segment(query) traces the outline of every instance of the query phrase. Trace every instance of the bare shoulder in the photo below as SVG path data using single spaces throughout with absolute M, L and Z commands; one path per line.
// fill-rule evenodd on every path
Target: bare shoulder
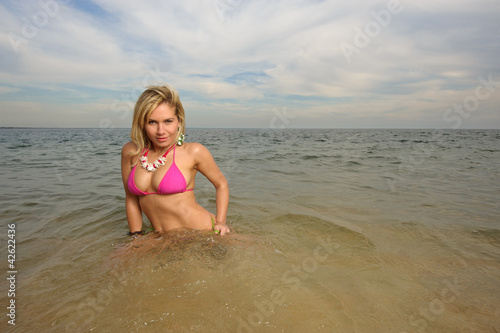
M 193 142 L 189 142 L 191 143 L 186 143 L 183 145 L 186 152 L 192 157 L 196 164 L 207 160 L 208 159 L 212 159 L 212 157 L 208 149 L 203 145 L 199 143 Z
M 129 141 L 131 142 L 128 142 L 123 146 L 121 154 L 122 162 L 123 163 L 127 163 L 132 164 L 132 154 L 137 151 L 137 146 L 133 141 Z
M 137 149 L 137 145 L 132 141 L 130 141 L 125 144 L 122 149 L 122 156 L 129 156 L 130 153 L 136 151 Z
M 208 152 L 208 149 L 203 145 L 199 143 L 193 142 L 189 142 L 191 143 L 185 143 L 184 145 L 187 152 L 191 155 L 199 155 L 197 154 Z

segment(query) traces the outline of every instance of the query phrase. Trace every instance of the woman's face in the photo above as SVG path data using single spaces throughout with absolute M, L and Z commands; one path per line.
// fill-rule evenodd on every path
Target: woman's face
M 175 106 L 171 106 L 166 103 L 161 103 L 158 107 L 154 109 L 146 123 L 145 127 L 146 133 L 155 150 L 162 150 L 171 146 L 175 141 L 178 134 L 179 122 L 175 112 Z

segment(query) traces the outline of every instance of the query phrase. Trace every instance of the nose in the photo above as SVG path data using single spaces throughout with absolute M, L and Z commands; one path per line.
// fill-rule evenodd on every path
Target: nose
M 158 127 L 157 128 L 157 133 L 161 134 L 164 133 L 165 133 L 166 127 L 166 125 L 162 123 L 159 123 Z

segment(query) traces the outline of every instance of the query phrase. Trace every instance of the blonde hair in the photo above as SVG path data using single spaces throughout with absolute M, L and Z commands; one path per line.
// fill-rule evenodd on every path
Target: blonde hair
M 185 132 L 185 113 L 178 92 L 172 87 L 165 84 L 160 86 L 150 86 L 144 91 L 138 99 L 135 105 L 131 130 L 130 137 L 137 147 L 137 151 L 131 153 L 132 156 L 137 157 L 146 148 L 151 148 L 151 143 L 146 134 L 145 127 L 146 123 L 154 109 L 163 103 L 167 103 L 170 106 L 175 107 L 175 113 L 179 122 L 179 130 L 175 141 L 176 143 Z

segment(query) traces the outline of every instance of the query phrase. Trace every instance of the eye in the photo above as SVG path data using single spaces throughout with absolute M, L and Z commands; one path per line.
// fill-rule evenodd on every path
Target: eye
M 149 124 L 154 124 L 157 122 L 153 120 L 149 120 L 148 123 Z

